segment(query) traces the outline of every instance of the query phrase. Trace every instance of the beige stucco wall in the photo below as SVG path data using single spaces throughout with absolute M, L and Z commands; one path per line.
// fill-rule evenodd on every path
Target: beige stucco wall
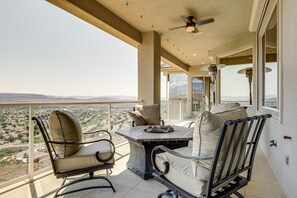
M 261 140 L 260 144 L 282 187 L 286 195 L 290 198 L 297 197 L 297 140 L 297 38 L 296 40 L 297 32 L 297 11 L 296 13 L 297 4 L 297 0 L 280 0 L 281 15 L 281 19 L 280 23 L 281 27 L 280 45 L 281 57 L 280 61 L 282 86 L 281 89 L 281 101 L 282 99 L 281 108 L 281 122 L 276 120 L 271 119 L 267 121 Z M 277 147 L 269 147 L 269 140 L 277 140 Z M 285 155 L 289 155 L 289 165 L 286 165 L 285 160 Z M 291 136 L 293 140 L 286 140 L 282 137 L 285 135 Z

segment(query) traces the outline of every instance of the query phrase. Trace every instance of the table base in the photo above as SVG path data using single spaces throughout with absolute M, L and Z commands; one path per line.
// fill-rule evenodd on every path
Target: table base
M 137 142 L 129 140 L 128 140 L 130 147 L 130 155 L 129 159 L 127 163 L 127 168 L 129 169 L 141 177 L 145 180 L 152 178 L 152 174 L 154 171 L 152 166 L 151 157 L 151 153 L 154 147 L 158 145 L 163 145 L 171 149 L 174 149 L 187 146 L 188 145 L 188 141 L 169 141 L 141 142 Z

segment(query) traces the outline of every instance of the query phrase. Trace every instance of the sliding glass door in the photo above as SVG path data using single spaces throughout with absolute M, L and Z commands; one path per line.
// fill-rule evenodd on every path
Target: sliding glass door
M 191 98 L 192 104 L 192 115 L 195 116 L 196 116 L 201 112 L 208 110 L 210 101 L 209 97 L 210 95 L 210 81 L 209 77 L 193 77 L 192 80 L 192 100 Z

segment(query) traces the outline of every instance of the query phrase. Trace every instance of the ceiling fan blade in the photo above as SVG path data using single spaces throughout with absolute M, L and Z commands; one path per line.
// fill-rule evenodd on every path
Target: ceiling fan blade
M 197 22 L 196 23 L 197 26 L 199 26 L 210 23 L 214 22 L 214 18 L 209 18 L 207 19 L 201 20 Z
M 193 33 L 198 33 L 199 32 L 197 28 L 195 27 L 194 31 L 191 32 Z
M 174 27 L 168 29 L 170 30 L 174 30 L 182 28 L 185 28 L 187 26 L 180 26 L 178 27 Z
M 188 16 L 180 16 L 185 23 L 189 22 L 188 21 Z

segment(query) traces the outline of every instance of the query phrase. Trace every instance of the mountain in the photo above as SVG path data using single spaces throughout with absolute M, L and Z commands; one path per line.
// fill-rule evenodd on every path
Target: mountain
M 134 96 L 104 96 L 100 97 L 88 96 L 74 96 L 68 97 L 58 96 L 54 96 L 38 94 L 17 93 L 0 93 L 0 102 L 7 102 L 11 103 L 18 102 L 84 102 L 82 101 L 91 102 L 100 102 L 121 101 L 132 100 L 136 100 L 138 99 Z

